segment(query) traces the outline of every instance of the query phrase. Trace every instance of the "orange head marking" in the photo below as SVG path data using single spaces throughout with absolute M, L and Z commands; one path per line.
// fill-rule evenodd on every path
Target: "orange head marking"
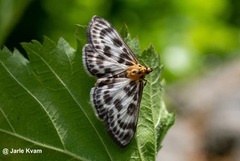
M 148 74 L 153 71 L 151 70 L 153 69 L 140 65 L 142 64 L 135 64 L 131 66 L 127 69 L 127 78 L 129 78 L 135 80 L 143 80 L 147 74 Z

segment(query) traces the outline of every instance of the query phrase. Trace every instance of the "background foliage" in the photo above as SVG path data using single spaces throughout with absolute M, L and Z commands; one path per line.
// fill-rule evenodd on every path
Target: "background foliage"
M 146 49 L 150 41 L 162 56 L 165 67 L 164 75 L 166 80 L 169 82 L 185 78 L 197 74 L 203 70 L 208 69 L 213 65 L 215 66 L 235 57 L 239 51 L 240 44 L 239 33 L 240 19 L 238 17 L 240 13 L 240 2 L 237 0 L 195 0 L 197 1 L 187 0 L 180 1 L 174 0 L 149 0 L 135 0 L 131 1 L 125 0 L 85 0 L 87 1 L 76 0 L 72 1 L 62 0 L 60 4 L 58 0 L 21 0 L 21 2 L 17 0 L 0 0 L 0 46 L 5 45 L 11 49 L 15 47 L 20 48 L 19 42 L 28 42 L 33 39 L 42 40 L 42 35 L 46 35 L 55 41 L 60 37 L 64 37 L 69 42 L 71 46 L 76 47 L 74 24 L 87 24 L 93 15 L 98 15 L 107 19 L 117 27 L 122 25 L 123 21 L 128 24 L 130 32 L 133 36 L 137 35 L 140 40 L 142 49 Z

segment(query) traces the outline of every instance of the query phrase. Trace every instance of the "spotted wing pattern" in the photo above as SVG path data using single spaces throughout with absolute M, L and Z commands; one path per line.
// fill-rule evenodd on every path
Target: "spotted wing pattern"
M 134 81 L 127 78 L 99 78 L 96 84 L 96 87 L 92 88 L 91 92 L 92 100 L 96 112 L 99 118 L 105 121 L 109 133 L 122 147 L 126 146 L 134 135 L 136 128 L 138 116 L 139 107 L 142 94 L 143 84 L 142 82 L 137 83 Z
M 138 64 L 138 61 L 129 47 L 124 43 L 122 39 L 114 28 L 105 20 L 97 16 L 94 16 L 91 21 L 88 28 L 88 33 L 87 35 L 89 43 L 84 46 L 83 51 L 86 54 L 83 54 L 83 59 L 86 69 L 93 75 L 99 77 L 110 77 L 122 74 L 121 72 L 125 71 L 128 67 L 134 64 Z
M 135 133 L 138 117 L 139 110 L 144 84 L 143 82 L 145 74 L 142 74 L 141 79 L 131 79 L 127 76 L 132 72 L 127 70 L 134 68 L 139 63 L 131 50 L 124 42 L 112 25 L 105 20 L 97 16 L 94 16 L 91 21 L 88 27 L 88 31 L 87 35 L 88 39 L 88 43 L 83 48 L 83 63 L 85 68 L 88 72 L 90 74 L 97 77 L 98 79 L 95 85 L 91 90 L 91 101 L 98 118 L 104 121 L 108 132 L 120 146 L 124 147 L 129 144 Z M 136 74 L 136 71 L 142 73 L 140 69 L 138 69 L 132 74 Z

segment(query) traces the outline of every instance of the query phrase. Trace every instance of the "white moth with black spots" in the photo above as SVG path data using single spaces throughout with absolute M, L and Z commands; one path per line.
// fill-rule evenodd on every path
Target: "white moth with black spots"
M 92 103 L 97 116 L 104 121 L 108 132 L 119 145 L 123 147 L 129 144 L 135 133 L 137 124 L 140 104 L 145 81 L 145 76 L 150 73 L 152 69 L 141 65 L 131 50 L 126 44 L 111 24 L 102 18 L 94 15 L 88 27 L 87 35 L 88 43 L 83 48 L 83 63 L 86 70 L 92 75 L 98 78 L 94 88 L 92 88 L 90 94 Z

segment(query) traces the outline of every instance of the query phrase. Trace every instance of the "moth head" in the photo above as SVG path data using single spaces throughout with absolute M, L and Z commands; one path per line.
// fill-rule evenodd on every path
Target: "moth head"
M 134 80 L 141 80 L 145 78 L 145 76 L 151 72 L 152 72 L 152 69 L 141 65 L 142 64 L 135 64 L 131 66 L 127 69 L 127 77 Z
M 148 74 L 154 70 L 151 68 L 146 67 L 146 74 Z

